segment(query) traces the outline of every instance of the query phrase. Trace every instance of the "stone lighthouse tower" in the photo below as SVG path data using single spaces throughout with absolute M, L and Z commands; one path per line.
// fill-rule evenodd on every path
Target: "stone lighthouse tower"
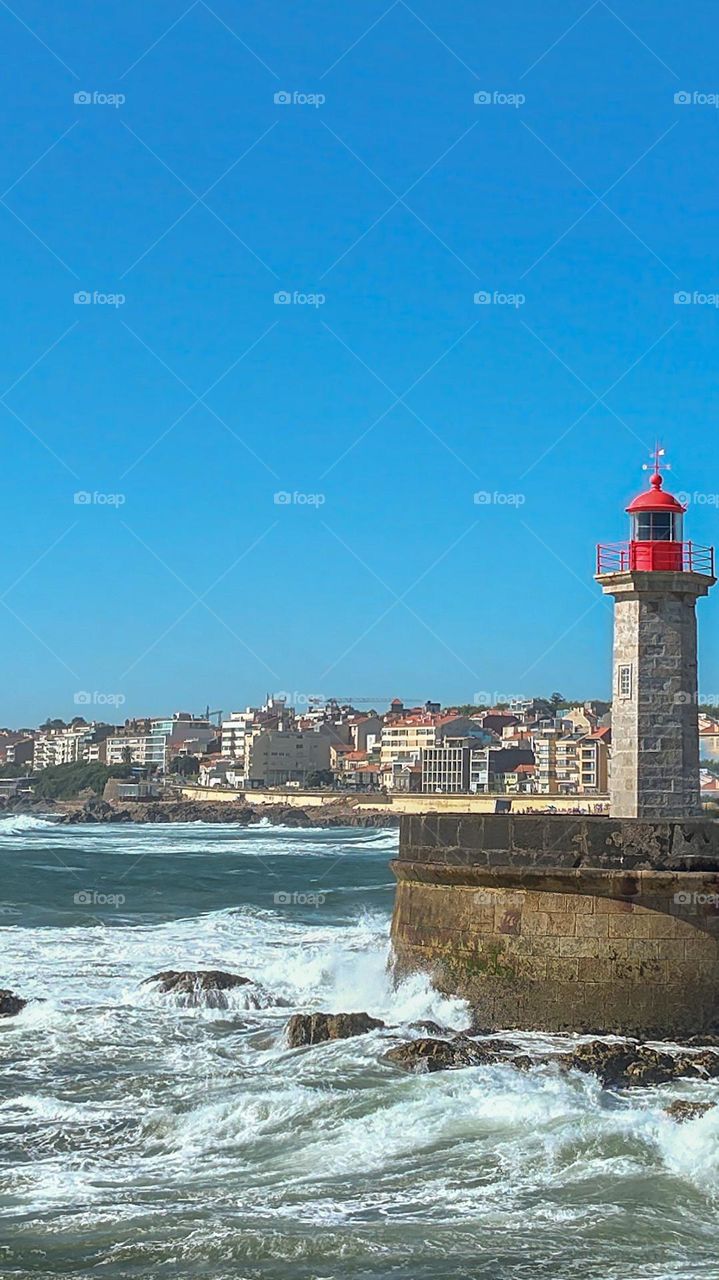
M 656 448 L 649 490 L 637 496 L 627 509 L 630 519 L 630 539 L 624 543 L 599 545 L 596 576 L 605 594 L 615 597 L 612 718 L 611 813 L 615 818 L 680 819 L 700 815 L 696 601 L 714 585 L 714 550 L 684 540 L 684 506 L 663 488 L 661 450 Z

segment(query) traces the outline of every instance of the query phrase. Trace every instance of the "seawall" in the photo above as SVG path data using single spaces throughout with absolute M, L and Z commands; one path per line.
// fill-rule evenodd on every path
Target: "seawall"
M 719 1030 L 719 823 L 703 820 L 653 822 L 597 817 L 426 814 L 402 817 L 399 856 L 391 865 L 398 880 L 392 930 L 397 975 L 419 969 L 429 972 L 439 989 L 469 1000 L 476 1025 L 492 1030 L 513 1028 L 669 1037 Z
M 247 789 L 220 787 L 202 787 L 195 784 L 181 788 L 182 799 L 223 803 L 245 801 L 252 806 L 281 804 L 304 808 L 331 805 L 341 802 L 359 809 L 372 809 L 387 808 L 397 814 L 422 814 L 429 810 L 450 814 L 482 813 L 494 814 L 498 802 L 509 802 L 516 809 L 542 813 L 550 809 L 573 814 L 579 807 L 589 813 L 600 812 L 608 808 L 609 799 L 607 795 L 578 796 L 530 795 L 502 795 L 495 793 L 432 795 L 397 792 L 388 794 L 372 792 L 306 790 L 297 788 Z

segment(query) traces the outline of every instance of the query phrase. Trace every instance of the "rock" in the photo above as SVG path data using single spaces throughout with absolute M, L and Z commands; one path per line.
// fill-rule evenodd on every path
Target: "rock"
M 254 810 L 242 802 L 220 802 L 170 801 L 159 800 L 148 802 L 133 802 L 130 820 L 146 823 L 191 822 L 202 821 L 210 823 L 233 823 L 245 826 L 256 819 Z
M 286 1036 L 288 1047 L 294 1048 L 362 1035 L 376 1029 L 384 1028 L 385 1024 L 380 1020 L 372 1018 L 366 1012 L 332 1014 L 322 1013 L 293 1015 L 288 1022 L 286 1028 Z
M 57 820 L 60 824 L 93 824 L 128 820 L 122 816 L 122 812 L 114 808 L 106 801 L 97 796 L 92 795 L 79 807 L 61 815 Z
M 232 823 L 246 826 L 266 820 L 269 824 L 297 827 L 398 827 L 401 815 L 389 811 L 390 805 L 373 810 L 356 811 L 356 798 L 341 797 L 327 805 L 306 808 L 282 803 L 252 806 L 245 798 L 222 801 L 179 799 L 132 800 L 123 802 L 111 798 L 105 799 L 93 795 L 83 803 L 81 796 L 65 809 L 66 802 L 58 802 L 58 812 L 53 815 L 58 823 L 67 825 L 107 822 L 167 823 L 184 822 Z M 29 803 L 26 798 L 17 798 L 17 803 L 26 812 Z M 48 807 L 46 801 L 41 808 L 44 813 Z M 0 798 L 0 809 L 6 803 Z
M 191 1007 L 202 1004 L 217 1008 L 226 1008 L 228 1004 L 226 992 L 231 989 L 252 984 L 251 980 L 243 976 L 217 970 L 203 971 L 174 971 L 170 970 L 158 973 L 144 980 L 142 985 L 155 984 L 158 992 L 180 996 L 184 1005 Z
M 701 1116 L 715 1107 L 715 1104 L 706 1102 L 693 1102 L 681 1099 L 675 1101 L 663 1109 L 665 1113 L 671 1118 L 679 1123 L 682 1123 Z
M 629 1042 L 609 1043 L 602 1041 L 593 1041 L 578 1046 L 569 1053 L 558 1056 L 556 1060 L 559 1065 L 567 1069 L 574 1069 L 597 1076 L 603 1085 L 621 1087 L 627 1083 L 627 1070 L 636 1060 L 638 1046 Z
M 409 1024 L 411 1029 L 424 1032 L 428 1036 L 446 1036 L 448 1029 L 431 1020 L 423 1020 Z
M 575 1048 L 571 1053 L 559 1056 L 557 1060 L 560 1065 L 596 1075 L 605 1087 L 624 1088 L 634 1086 L 659 1085 L 684 1077 L 707 1079 L 719 1075 L 719 1054 L 709 1049 L 701 1053 L 678 1055 L 647 1046 L 629 1042 L 608 1044 L 602 1041 L 593 1041 Z
M 719 1077 L 719 1054 L 710 1049 L 692 1054 L 674 1054 L 655 1048 L 627 1041 L 616 1043 L 594 1041 L 579 1045 L 569 1053 L 532 1056 L 511 1042 L 499 1038 L 477 1041 L 461 1034 L 449 1039 L 423 1037 L 391 1049 L 384 1055 L 387 1060 L 407 1071 L 426 1072 L 463 1067 L 501 1063 L 523 1071 L 540 1066 L 558 1067 L 567 1070 L 573 1069 L 597 1076 L 604 1087 L 619 1089 L 660 1085 L 682 1078 L 707 1079 Z
M 459 1034 L 452 1039 L 419 1038 L 391 1049 L 384 1055 L 386 1060 L 406 1071 L 423 1073 L 462 1067 L 484 1065 L 500 1062 L 515 1065 L 514 1058 L 504 1056 L 505 1050 L 516 1048 L 504 1041 L 490 1041 L 479 1044 Z M 520 1065 L 525 1066 L 523 1057 Z
M 8 989 L 0 989 L 0 1017 L 11 1017 L 19 1013 L 22 1009 L 26 1007 L 27 1001 L 16 995 Z

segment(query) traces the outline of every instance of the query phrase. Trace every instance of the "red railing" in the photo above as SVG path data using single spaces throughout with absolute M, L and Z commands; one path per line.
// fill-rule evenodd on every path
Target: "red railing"
M 597 575 L 639 570 L 656 571 L 676 571 L 691 572 L 713 577 L 715 568 L 714 549 L 691 542 L 625 542 L 597 544 Z

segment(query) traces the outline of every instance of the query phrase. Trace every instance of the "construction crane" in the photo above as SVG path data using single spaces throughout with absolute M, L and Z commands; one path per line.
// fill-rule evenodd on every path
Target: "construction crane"
M 221 726 L 223 713 L 221 709 L 213 710 L 211 711 L 208 704 L 204 713 L 204 719 L 210 722 L 212 717 L 217 717 L 216 726 L 219 730 Z

